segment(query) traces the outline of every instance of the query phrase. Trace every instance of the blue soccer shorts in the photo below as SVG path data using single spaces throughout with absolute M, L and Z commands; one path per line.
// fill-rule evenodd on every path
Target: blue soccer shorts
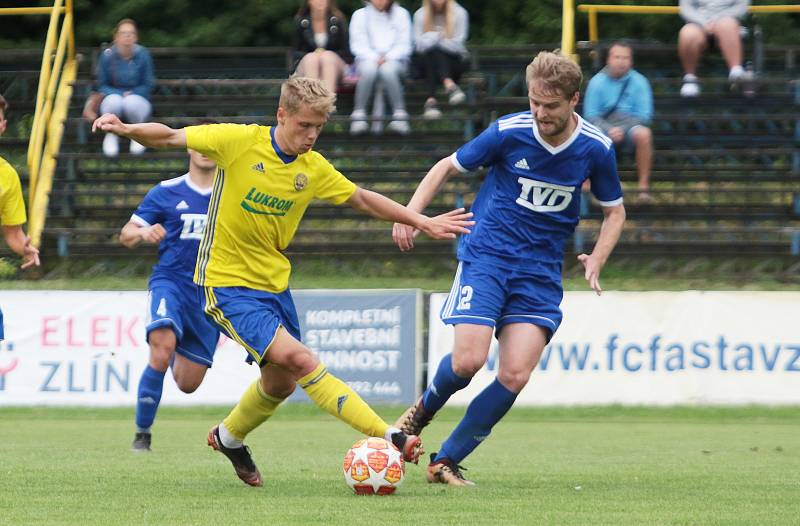
M 243 287 L 204 287 L 203 311 L 226 335 L 244 347 L 249 353 L 248 360 L 261 364 L 268 349 L 281 326 L 285 328 L 291 336 L 301 342 L 301 336 L 297 313 L 289 288 L 279 294 Z
M 176 352 L 192 362 L 211 367 L 219 336 L 219 331 L 205 316 L 199 300 L 198 286 L 191 283 L 177 283 L 170 280 L 151 280 L 149 295 L 149 310 L 150 320 L 146 327 L 147 340 L 153 330 L 161 328 L 172 328 L 177 340 Z
M 559 275 L 542 273 L 537 274 L 466 261 L 461 261 L 458 266 L 453 285 L 440 313 L 442 321 L 447 324 L 474 324 L 495 327 L 498 333 L 506 325 L 513 323 L 531 323 L 547 330 L 551 339 L 562 321 L 562 313 L 559 306 L 564 295 Z

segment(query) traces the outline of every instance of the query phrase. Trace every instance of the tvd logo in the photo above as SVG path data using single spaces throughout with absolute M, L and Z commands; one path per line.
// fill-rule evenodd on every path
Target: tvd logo
M 572 201 L 574 186 L 565 186 L 557 185 L 520 177 L 518 181 L 521 185 L 521 192 L 519 197 L 517 198 L 516 203 L 530 210 L 537 212 L 560 212 L 567 208 Z

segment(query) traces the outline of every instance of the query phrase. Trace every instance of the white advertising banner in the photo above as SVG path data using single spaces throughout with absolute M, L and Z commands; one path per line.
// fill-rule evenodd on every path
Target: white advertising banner
M 149 351 L 145 338 L 147 293 L 143 291 L 0 291 L 0 306 L 3 312 L 6 340 L 0 343 L 0 406 L 19 405 L 77 405 L 114 406 L 134 404 L 140 376 L 148 361 Z M 294 292 L 303 338 L 334 374 L 346 381 L 366 399 L 373 402 L 410 403 L 417 395 L 421 356 L 421 293 L 417 290 L 378 291 L 309 290 Z M 216 404 L 235 404 L 248 384 L 260 375 L 256 366 L 245 364 L 246 352 L 237 344 L 223 335 L 216 351 L 213 365 L 198 390 L 191 394 L 182 393 L 167 374 L 162 399 L 163 405 Z
M 686 404 L 800 404 L 800 292 L 687 292 L 606 292 L 600 297 L 591 292 L 567 292 L 561 305 L 565 320 L 543 355 L 528 384 L 517 400 L 517 404 L 532 405 L 652 404 L 659 405 Z M 442 323 L 438 316 L 447 294 L 432 294 L 430 304 L 428 379 L 432 378 L 442 357 L 451 351 L 454 329 Z M 451 404 L 466 404 L 496 377 L 499 357 L 498 343 L 494 340 L 486 366 L 478 373 L 469 386 L 452 397 Z

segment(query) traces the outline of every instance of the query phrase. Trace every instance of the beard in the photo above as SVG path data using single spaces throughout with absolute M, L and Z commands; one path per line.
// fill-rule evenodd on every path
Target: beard
M 569 117 L 562 120 L 553 120 L 546 124 L 548 132 L 544 129 L 542 124 L 540 124 L 537 120 L 536 124 L 540 135 L 548 137 L 556 136 L 560 134 L 565 131 L 569 122 Z

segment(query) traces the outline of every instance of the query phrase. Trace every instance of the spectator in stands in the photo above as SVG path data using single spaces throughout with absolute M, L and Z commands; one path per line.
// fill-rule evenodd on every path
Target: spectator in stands
M 747 13 L 751 0 L 680 0 L 680 15 L 687 22 L 679 32 L 678 50 L 684 73 L 683 82 L 680 93 L 682 97 L 697 97 L 701 92 L 698 78 L 696 74 L 701 55 L 711 41 L 716 41 L 729 69 L 728 80 L 734 84 L 751 80 L 752 73 L 745 71 L 742 65 L 742 51 L 740 19 Z
M 465 44 L 468 35 L 469 23 L 468 12 L 454 0 L 423 0 L 422 7 L 415 12 L 413 19 L 414 41 L 416 57 L 423 65 L 425 78 L 427 82 L 428 96 L 425 103 L 423 116 L 428 119 L 439 119 L 441 115 L 435 96 L 437 87 L 440 83 L 444 87 L 450 105 L 462 104 L 467 98 L 457 83 L 465 70 L 468 54 Z
M 138 36 L 136 23 L 131 19 L 126 18 L 119 21 L 115 28 L 113 45 L 102 52 L 97 69 L 97 82 L 99 90 L 104 96 L 100 106 L 101 114 L 112 113 L 129 123 L 138 123 L 147 121 L 151 115 L 152 109 L 150 98 L 154 85 L 154 72 L 152 59 L 146 48 L 137 44 Z M 103 143 L 103 153 L 110 157 L 116 157 L 119 152 L 118 136 L 109 133 L 105 135 Z M 145 151 L 145 146 L 131 140 L 130 153 L 141 154 Z
M 332 93 L 336 92 L 339 83 L 343 77 L 348 62 L 352 62 L 347 32 L 347 21 L 343 13 L 337 8 L 335 0 L 306 0 L 296 15 L 296 32 L 295 51 L 297 62 L 296 73 L 301 76 L 321 79 Z
M 613 43 L 608 52 L 606 67 L 596 74 L 589 83 L 585 93 L 583 114 L 586 119 L 599 128 L 617 144 L 634 145 L 638 179 L 639 202 L 651 202 L 652 198 L 649 193 L 649 183 L 652 165 L 653 142 L 651 130 L 648 126 L 653 116 L 653 100 L 651 87 L 647 79 L 633 68 L 633 51 L 630 44 L 621 41 Z
M 367 115 L 366 111 L 369 100 L 373 98 L 378 112 L 373 111 L 373 116 L 382 116 L 382 98 L 381 89 L 386 91 L 393 113 L 387 129 L 403 135 L 410 133 L 410 127 L 404 99 L 402 79 L 407 73 L 412 50 L 411 37 L 411 17 L 408 11 L 391 0 L 371 0 L 364 7 L 355 11 L 350 22 L 350 48 L 355 58 L 359 79 L 356 87 L 354 109 L 351 118 L 350 133 L 355 135 L 364 133 L 368 130 Z

